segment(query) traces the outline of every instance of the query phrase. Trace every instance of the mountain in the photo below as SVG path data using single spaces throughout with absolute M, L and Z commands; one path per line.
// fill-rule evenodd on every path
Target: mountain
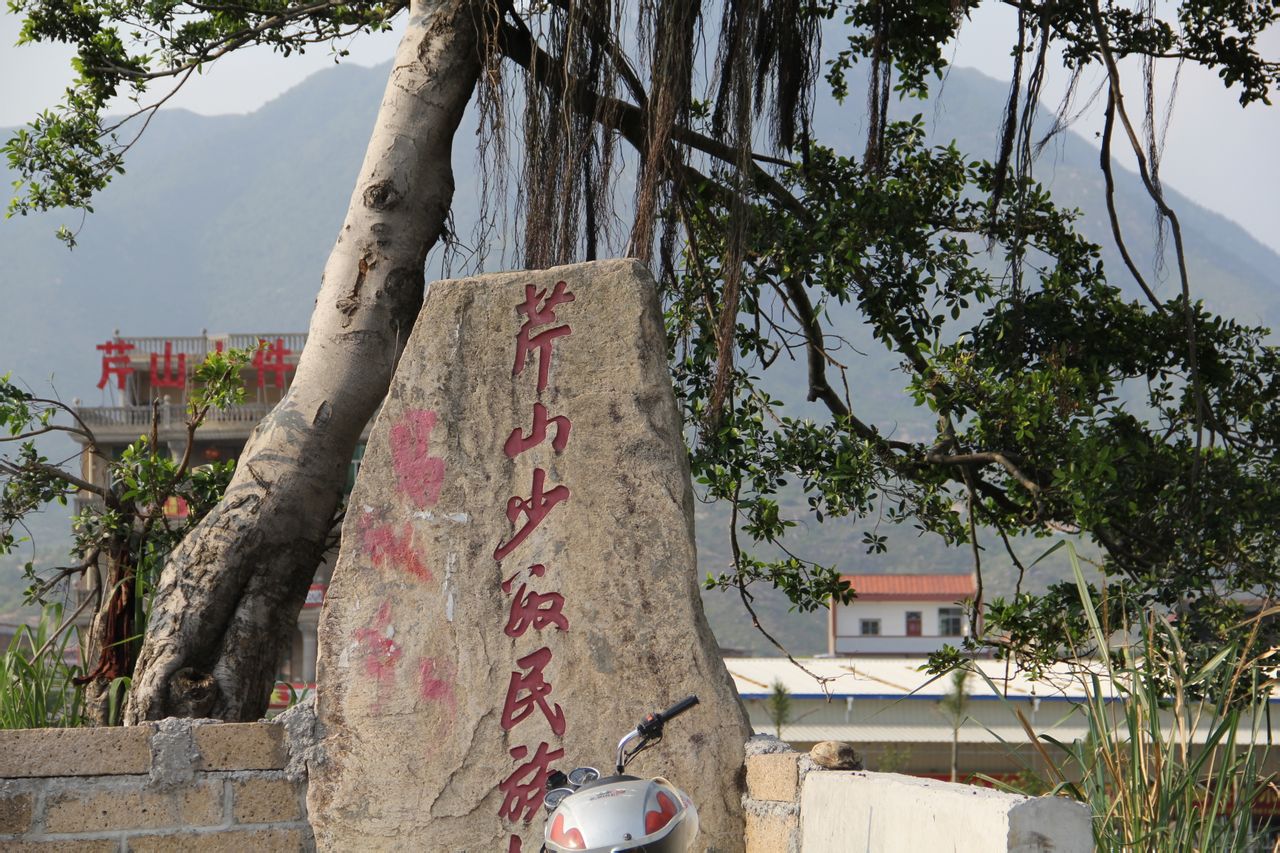
M 78 249 L 68 252 L 52 235 L 58 224 L 78 225 L 80 216 L 36 215 L 0 221 L 0 372 L 12 372 L 43 394 L 53 385 L 63 397 L 110 404 L 107 394 L 97 390 L 99 355 L 93 347 L 113 334 L 179 336 L 209 331 L 278 332 L 305 330 L 325 259 L 339 227 L 386 79 L 386 69 L 344 66 L 322 71 L 250 115 L 205 117 L 178 110 L 161 112 L 129 156 L 128 169 L 95 203 L 96 212 L 81 224 Z M 1249 322 L 1280 326 L 1280 257 L 1227 220 L 1170 190 L 1170 199 L 1182 219 L 1197 294 L 1221 312 Z M 954 138 L 973 157 L 993 157 L 997 122 L 1007 85 L 959 68 L 951 72 L 934 101 L 898 104 L 896 115 L 923 114 L 939 144 Z M 858 541 L 864 525 L 801 526 L 795 543 L 804 555 L 854 571 L 956 571 L 969 566 L 969 554 L 895 528 L 888 555 L 868 556 Z M 1082 210 L 1081 230 L 1098 244 L 1110 245 L 1094 146 L 1070 131 L 1050 142 L 1037 167 L 1037 176 L 1052 186 L 1058 203 Z M 900 391 L 906 379 L 892 369 L 897 360 L 873 347 L 848 315 L 848 338 L 866 354 L 856 372 L 858 400 L 882 423 L 898 420 L 902 435 L 924 424 Z M 765 627 L 797 653 L 824 650 L 825 614 L 790 615 L 779 594 L 753 590 Z M 464 241 L 476 217 L 481 188 L 472 121 L 457 134 L 455 222 Z M 706 595 L 708 612 L 723 646 L 761 651 L 769 648 L 748 623 L 736 592 Z M 1135 175 L 1118 171 L 1118 201 L 1133 247 L 1144 249 L 1146 266 L 1154 265 L 1151 208 Z M 727 515 L 722 507 L 705 505 L 698 512 L 700 561 L 705 572 L 719 571 L 728 563 Z M 816 117 L 820 140 L 849 151 L 861 148 L 860 111 L 821 103 Z M 35 523 L 41 547 L 55 549 L 66 524 L 55 511 Z M 998 553 L 983 558 L 995 589 L 1012 588 L 1011 563 Z M 13 596 L 14 558 L 0 558 L 0 611 Z M 778 392 L 801 381 L 803 366 L 797 363 L 777 376 Z M 1124 281 L 1119 260 L 1110 249 L 1104 259 L 1118 281 Z M 1177 286 L 1167 273 L 1154 277 L 1165 294 Z M 1044 548 L 1034 541 L 1025 545 L 1032 558 Z M 855 90 L 849 103 L 865 102 Z M 65 444 L 49 452 L 67 455 Z

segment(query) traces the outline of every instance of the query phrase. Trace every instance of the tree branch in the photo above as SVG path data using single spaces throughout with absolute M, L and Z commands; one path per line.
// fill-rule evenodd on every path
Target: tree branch
M 553 57 L 534 43 L 530 35 L 505 22 L 500 28 L 498 42 L 503 55 L 527 71 L 535 80 L 563 97 L 568 90 L 574 107 L 584 115 L 598 117 L 606 127 L 617 132 L 639 151 L 644 152 L 647 137 L 645 113 L 636 105 L 594 92 L 572 78 L 556 77 L 550 70 L 559 67 Z M 728 164 L 737 166 L 738 152 L 733 147 L 685 127 L 677 126 L 672 130 L 672 139 Z M 805 214 L 805 207 L 776 179 L 753 161 L 751 177 L 788 210 L 799 215 Z M 787 166 L 794 165 L 788 161 L 752 153 L 752 160 Z
M 735 585 L 738 589 L 741 601 L 752 619 L 753 627 L 758 631 L 795 666 L 816 681 L 826 695 L 830 696 L 828 683 L 835 680 L 834 677 L 818 675 L 799 663 L 789 651 L 763 627 L 756 612 L 750 602 L 750 597 L 746 590 L 746 583 L 743 579 L 740 567 L 741 552 L 737 537 L 738 503 L 740 485 L 736 486 L 731 504 L 730 540 L 735 576 Z
M 78 564 L 53 569 L 54 575 L 39 582 L 37 591 L 33 597 L 38 600 L 46 593 L 65 579 L 73 575 L 82 574 L 87 570 L 95 565 L 101 552 L 99 547 L 93 547 Z
M 303 18 L 313 18 L 323 11 L 350 6 L 340 0 L 325 0 L 306 6 L 288 8 L 254 25 L 241 29 L 207 45 L 203 45 L 183 63 L 158 71 L 139 71 L 113 63 L 89 69 L 93 71 L 108 71 L 128 80 L 142 82 L 176 76 L 185 72 L 189 72 L 204 64 L 218 59 L 248 44 L 261 35 Z M 381 20 L 386 21 L 398 13 L 408 4 L 396 3 L 390 7 Z M 305 41 L 326 41 L 341 37 L 343 33 L 339 31 L 331 34 L 323 34 Z M 354 25 L 358 29 L 369 24 Z
M 1106 205 L 1112 233 L 1124 263 L 1135 280 L 1157 312 L 1163 313 L 1165 309 L 1149 286 L 1133 260 L 1130 254 L 1122 232 L 1115 203 L 1115 185 L 1112 168 L 1111 143 L 1114 127 L 1115 108 L 1114 93 L 1108 87 L 1108 99 L 1105 113 L 1104 126 L 1099 157 L 1101 170 L 1104 176 Z
M 1199 474 L 1203 430 L 1206 406 L 1198 363 L 1197 339 L 1181 227 L 1176 214 L 1166 202 L 1161 189 L 1153 179 L 1141 144 L 1124 105 L 1119 69 L 1111 51 L 1098 0 L 1092 0 L 1089 7 L 1098 43 L 1098 48 L 1107 71 L 1112 103 L 1126 133 L 1139 167 L 1139 173 L 1148 194 L 1163 217 L 1168 220 L 1174 240 L 1174 245 L 1182 292 L 1188 349 L 1188 365 L 1195 404 L 1196 453 L 1193 458 L 1191 483 L 1194 490 Z
M 50 425 L 42 428 L 14 435 L 0 435 L 0 442 L 10 442 L 23 440 L 54 432 L 64 432 L 82 436 L 90 440 L 94 437 L 83 430 L 71 427 L 56 425 Z
M 101 497 L 112 507 L 118 506 L 118 502 L 113 494 L 107 488 L 91 483 L 55 466 L 37 462 L 27 462 L 21 467 L 0 460 L 0 469 L 12 475 L 20 474 L 25 470 L 43 473 L 52 478 L 60 480 L 78 489 Z
M 936 453 L 927 453 L 925 459 L 930 463 L 940 465 L 958 465 L 962 466 L 990 464 L 999 464 L 1030 493 L 1037 498 L 1041 495 L 1042 489 L 1035 481 L 1028 476 L 1004 453 L 991 451 L 948 455 Z

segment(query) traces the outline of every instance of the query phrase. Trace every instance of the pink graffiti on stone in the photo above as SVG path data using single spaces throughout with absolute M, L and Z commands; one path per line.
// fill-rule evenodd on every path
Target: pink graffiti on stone
M 400 492 L 420 508 L 432 506 L 438 502 L 443 482 L 445 466 L 444 459 L 429 454 L 429 440 L 437 421 L 436 412 L 426 410 L 410 410 L 390 429 L 390 441 L 393 465 Z
M 404 522 L 399 529 L 388 523 L 376 523 L 366 514 L 361 517 L 359 528 L 365 550 L 375 567 L 383 570 L 403 571 L 425 582 L 433 581 L 433 574 L 412 545 L 413 529 L 410 523 Z
M 453 665 L 430 658 L 424 658 L 419 665 L 419 676 L 420 694 L 427 702 L 444 704 L 452 710 L 457 707 L 454 688 L 455 676 Z
M 366 675 L 374 680 L 376 693 L 373 711 L 379 713 L 382 703 L 394 689 L 396 666 L 403 654 L 402 648 L 394 640 L 394 629 L 391 624 L 391 601 L 382 604 L 369 627 L 357 629 L 353 636 L 361 653 Z

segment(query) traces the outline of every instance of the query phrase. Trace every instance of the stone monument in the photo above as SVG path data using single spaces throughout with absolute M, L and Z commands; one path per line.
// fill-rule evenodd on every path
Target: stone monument
M 617 742 L 644 714 L 696 692 L 702 703 L 669 727 L 664 742 L 635 759 L 629 773 L 667 776 L 693 798 L 702 819 L 701 848 L 737 852 L 743 846 L 742 757 L 750 727 L 701 610 L 693 533 L 693 499 L 679 412 L 672 392 L 657 288 L 645 267 L 633 261 L 609 261 L 433 283 L 371 435 L 344 523 L 342 548 L 320 625 L 319 704 L 326 760 L 312 771 L 307 804 L 321 850 L 536 851 L 541 843 L 543 790 L 549 770 L 590 764 L 609 774 Z

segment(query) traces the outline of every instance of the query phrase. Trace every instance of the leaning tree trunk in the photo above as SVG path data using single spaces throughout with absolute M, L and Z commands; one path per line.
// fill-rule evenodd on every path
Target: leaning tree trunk
M 127 724 L 173 716 L 210 716 L 232 721 L 257 719 L 265 712 L 276 671 L 277 653 L 292 629 L 324 549 L 359 434 L 386 393 L 399 354 L 422 303 L 426 253 L 442 232 L 454 188 L 450 159 L 453 137 L 478 78 L 480 66 L 479 0 L 414 0 L 344 224 L 327 263 L 304 350 L 289 392 L 251 436 L 224 499 L 170 556 L 157 589 L 126 712 Z

